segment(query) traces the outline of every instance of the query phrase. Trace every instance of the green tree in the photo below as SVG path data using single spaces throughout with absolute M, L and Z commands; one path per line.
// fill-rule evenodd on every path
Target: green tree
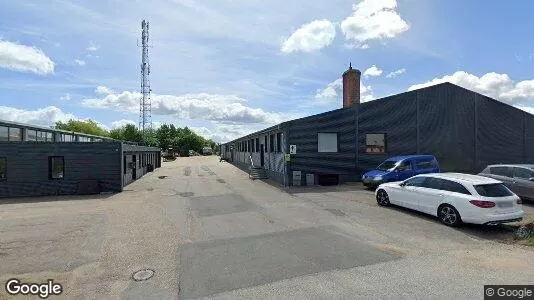
M 142 140 L 142 134 L 136 126 L 132 124 L 128 124 L 123 127 L 123 136 L 126 141 L 135 142 L 141 142 Z
M 138 143 L 142 142 L 142 134 L 136 126 L 132 124 L 127 124 L 125 126 L 111 130 L 110 133 L 110 137 L 114 139 Z
M 99 126 L 95 121 L 91 120 L 77 120 L 71 119 L 65 123 L 60 121 L 55 123 L 55 129 L 57 129 L 76 132 L 94 135 L 99 136 L 108 137 L 109 133 L 104 129 Z

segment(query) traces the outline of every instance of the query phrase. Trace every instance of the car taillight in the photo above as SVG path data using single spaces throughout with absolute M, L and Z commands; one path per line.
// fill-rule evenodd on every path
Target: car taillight
M 496 203 L 491 201 L 475 200 L 471 200 L 470 203 L 478 207 L 483 208 L 490 208 L 495 207 Z
M 517 202 L 516 200 L 517 204 L 522 204 L 522 199 L 521 198 L 517 198 Z

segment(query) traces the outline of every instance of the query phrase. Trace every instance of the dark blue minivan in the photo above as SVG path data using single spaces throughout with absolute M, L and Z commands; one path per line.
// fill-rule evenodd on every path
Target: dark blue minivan
M 372 187 L 376 187 L 382 183 L 396 181 L 401 181 L 419 174 L 430 173 L 438 173 L 440 172 L 438 160 L 432 155 L 409 155 L 405 156 L 397 156 L 389 158 L 379 165 L 376 169 L 366 172 L 362 177 L 362 181 L 365 186 Z

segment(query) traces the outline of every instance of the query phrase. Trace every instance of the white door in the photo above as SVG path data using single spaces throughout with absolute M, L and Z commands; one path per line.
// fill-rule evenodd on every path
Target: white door
M 394 192 L 393 199 L 392 203 L 405 207 L 416 210 L 418 210 L 418 206 L 420 202 L 421 192 L 422 186 L 426 179 L 426 178 L 421 176 L 419 177 L 413 177 L 405 181 L 404 180 L 405 185 L 400 187 Z
M 432 215 L 437 216 L 437 209 L 444 199 L 447 193 L 443 188 L 448 180 L 441 179 L 432 177 L 428 177 L 424 183 L 420 190 L 421 195 L 417 210 Z

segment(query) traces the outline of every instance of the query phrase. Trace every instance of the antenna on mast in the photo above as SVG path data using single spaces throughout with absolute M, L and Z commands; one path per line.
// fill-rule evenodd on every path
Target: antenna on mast
M 142 96 L 140 100 L 140 107 L 139 128 L 142 133 L 143 137 L 143 143 L 145 140 L 146 132 L 152 129 L 151 110 L 151 92 L 149 76 L 150 72 L 149 53 L 149 22 L 142 20 L 141 25 L 142 30 L 141 41 L 142 54 L 141 61 L 141 92 Z

